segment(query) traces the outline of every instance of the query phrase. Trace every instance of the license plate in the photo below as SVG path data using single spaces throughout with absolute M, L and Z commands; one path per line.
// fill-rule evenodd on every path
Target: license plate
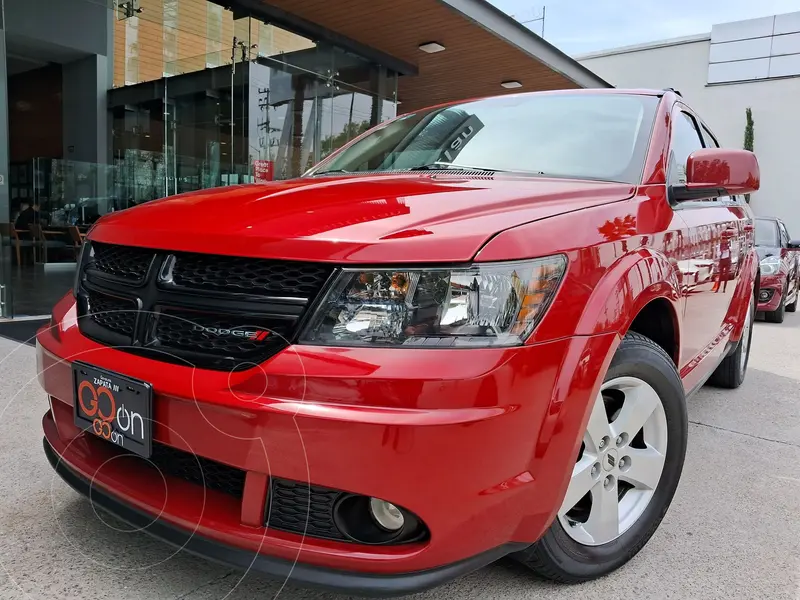
M 72 365 L 75 398 L 74 409 L 74 421 L 77 426 L 125 449 L 147 458 L 151 455 L 152 445 L 152 387 L 149 383 L 82 363 L 76 362 Z

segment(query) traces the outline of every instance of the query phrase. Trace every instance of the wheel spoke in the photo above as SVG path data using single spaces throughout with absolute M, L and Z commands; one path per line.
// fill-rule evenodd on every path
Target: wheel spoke
M 655 490 L 661 477 L 665 461 L 665 456 L 653 448 L 648 446 L 646 449 L 641 449 L 629 447 L 625 449 L 625 461 L 630 460 L 630 467 L 626 467 L 619 475 L 620 479 L 629 483 L 638 489 L 647 490 Z
M 656 409 L 660 402 L 659 398 L 654 389 L 648 385 L 642 383 L 638 385 L 624 388 L 625 399 L 620 413 L 610 426 L 614 436 L 618 436 L 623 433 L 628 433 L 629 439 L 633 439 Z
M 591 472 L 593 466 L 596 462 L 596 457 L 590 455 L 586 452 L 581 460 L 575 464 L 566 495 L 559 514 L 563 515 L 574 507 L 590 490 L 596 481 Z
M 619 512 L 618 489 L 616 479 L 610 486 L 606 487 L 602 478 L 599 483 L 592 489 L 592 506 L 588 519 L 583 525 L 584 530 L 598 545 L 615 539 L 619 534 Z
M 596 453 L 600 452 L 600 444 L 604 437 L 610 437 L 612 434 L 604 404 L 602 393 L 599 393 L 594 403 L 587 427 L 587 436 L 592 446 L 591 450 Z

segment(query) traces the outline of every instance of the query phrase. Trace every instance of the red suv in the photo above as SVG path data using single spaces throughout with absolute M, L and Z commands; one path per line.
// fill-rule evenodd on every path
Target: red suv
M 424 590 L 510 554 L 539 573 L 564 583 L 593 579 L 621 566 L 643 547 L 666 513 L 681 476 L 687 440 L 687 398 L 707 381 L 734 388 L 745 379 L 759 273 L 751 212 L 742 195 L 759 188 L 759 169 L 753 153 L 721 149 L 701 119 L 672 91 L 584 90 L 502 96 L 421 110 L 378 125 L 296 180 L 193 192 L 104 216 L 92 230 L 82 253 L 74 290 L 55 306 L 51 326 L 38 332 L 38 370 L 51 405 L 43 420 L 45 453 L 60 476 L 99 506 L 167 541 L 213 559 L 308 585 L 362 595 L 404 594 Z

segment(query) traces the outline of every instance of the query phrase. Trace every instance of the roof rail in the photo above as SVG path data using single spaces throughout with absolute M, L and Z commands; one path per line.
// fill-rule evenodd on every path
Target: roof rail
M 662 91 L 666 92 L 669 91 L 674 92 L 677 96 L 682 97 L 683 97 L 682 93 L 674 88 L 670 87 L 666 88 L 665 87 Z

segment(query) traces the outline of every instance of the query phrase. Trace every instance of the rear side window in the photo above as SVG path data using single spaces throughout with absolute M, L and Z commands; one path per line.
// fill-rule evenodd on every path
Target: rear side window
M 675 113 L 673 125 L 670 151 L 669 156 L 668 181 L 669 185 L 682 185 L 686 183 L 686 165 L 689 155 L 695 151 L 703 148 L 703 143 L 700 137 L 694 118 L 687 113 L 681 111 Z

